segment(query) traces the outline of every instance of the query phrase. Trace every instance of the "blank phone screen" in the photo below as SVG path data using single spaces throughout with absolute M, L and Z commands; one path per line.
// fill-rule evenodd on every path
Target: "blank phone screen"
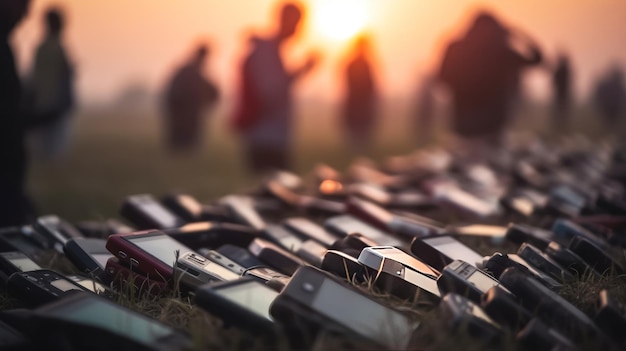
M 63 306 L 46 313 L 60 319 L 83 324 L 104 329 L 116 334 L 147 344 L 153 342 L 162 337 L 172 334 L 172 330 L 166 327 L 156 323 L 147 318 L 117 306 L 105 302 L 98 299 L 83 299 L 72 305 L 68 306 Z
M 173 268 L 174 262 L 176 262 L 176 251 L 179 251 L 181 256 L 185 253 L 192 250 L 177 241 L 166 235 L 136 236 L 129 236 L 123 237 L 128 240 L 140 248 L 164 263 Z
M 256 314 L 269 320 L 273 320 L 272 319 L 269 313 L 270 306 L 278 294 L 279 293 L 258 282 L 254 281 L 253 283 L 247 284 L 238 284 L 222 289 L 216 289 L 215 292 L 219 295 L 227 299 L 252 311 Z
M 412 330 L 411 324 L 407 317 L 368 298 L 352 291 L 348 288 L 329 279 L 325 279 L 319 289 L 312 305 L 314 309 L 361 335 L 393 348 L 404 347 L 409 340 Z

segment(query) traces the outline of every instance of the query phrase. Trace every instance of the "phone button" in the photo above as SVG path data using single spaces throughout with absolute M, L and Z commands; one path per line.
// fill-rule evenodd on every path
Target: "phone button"
M 131 266 L 138 266 L 139 263 L 138 260 L 134 259 L 135 258 L 130 258 L 130 262 Z
M 118 256 L 123 259 L 127 258 L 127 254 L 126 253 L 122 251 L 118 251 Z

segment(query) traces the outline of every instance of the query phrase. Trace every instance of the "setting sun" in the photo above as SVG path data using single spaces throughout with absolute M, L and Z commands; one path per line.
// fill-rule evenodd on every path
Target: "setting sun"
M 367 19 L 367 10 L 363 1 L 355 0 L 325 0 L 321 1 L 317 1 L 313 3 L 313 23 L 314 29 L 323 35 L 332 39 L 339 40 L 343 40 L 348 39 L 359 33 L 365 26 Z

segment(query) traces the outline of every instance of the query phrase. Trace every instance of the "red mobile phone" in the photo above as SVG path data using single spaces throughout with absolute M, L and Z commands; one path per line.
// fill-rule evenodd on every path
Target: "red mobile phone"
M 143 274 L 143 273 L 133 269 L 128 266 L 121 263 L 117 257 L 112 257 L 106 262 L 105 271 L 110 278 L 112 283 L 120 288 L 124 287 L 124 284 L 132 284 L 137 290 L 157 294 L 164 291 L 167 289 L 167 284 L 162 281 L 151 279 Z
M 178 250 L 179 256 L 187 252 L 194 252 L 190 248 L 180 243 L 161 231 L 155 230 L 150 230 L 124 234 L 117 234 L 109 236 L 105 247 L 122 262 L 127 264 L 131 267 L 143 272 L 152 279 L 157 280 L 167 281 L 171 279 L 173 275 L 173 268 L 177 258 L 176 253 Z

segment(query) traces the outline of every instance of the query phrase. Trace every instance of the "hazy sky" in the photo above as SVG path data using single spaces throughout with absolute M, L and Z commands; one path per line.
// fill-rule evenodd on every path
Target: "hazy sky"
M 437 66 L 445 43 L 460 34 L 466 28 L 468 17 L 476 7 L 492 9 L 506 22 L 526 32 L 538 41 L 550 60 L 561 47 L 571 54 L 576 73 L 576 88 L 580 97 L 586 95 L 595 76 L 615 62 L 626 66 L 626 0 L 494 0 L 488 1 L 448 0 L 302 0 L 310 6 L 310 15 L 299 41 L 289 48 L 291 63 L 305 56 L 308 49 L 317 49 L 325 58 L 309 79 L 299 86 L 301 96 L 332 98 L 339 96 L 340 59 L 345 53 L 345 42 L 328 36 L 343 18 L 353 18 L 344 14 L 332 15 L 332 5 L 347 1 L 357 15 L 362 16 L 368 32 L 372 33 L 380 67 L 378 73 L 384 93 L 389 96 L 407 96 L 414 91 L 420 77 Z M 68 16 L 66 43 L 77 68 L 79 92 L 84 101 L 106 102 L 115 97 L 122 88 L 134 82 L 144 84 L 155 92 L 160 90 L 173 68 L 187 56 L 196 40 L 206 38 L 212 43 L 213 53 L 207 71 L 227 95 L 233 92 L 237 66 L 251 30 L 260 33 L 271 28 L 275 5 L 280 1 L 265 0 L 34 0 L 30 15 L 15 33 L 16 52 L 22 71 L 27 72 L 32 52 L 41 37 L 41 14 L 50 4 L 58 4 L 64 8 Z M 535 96 L 545 93 L 548 83 L 545 72 L 535 71 L 530 80 Z

